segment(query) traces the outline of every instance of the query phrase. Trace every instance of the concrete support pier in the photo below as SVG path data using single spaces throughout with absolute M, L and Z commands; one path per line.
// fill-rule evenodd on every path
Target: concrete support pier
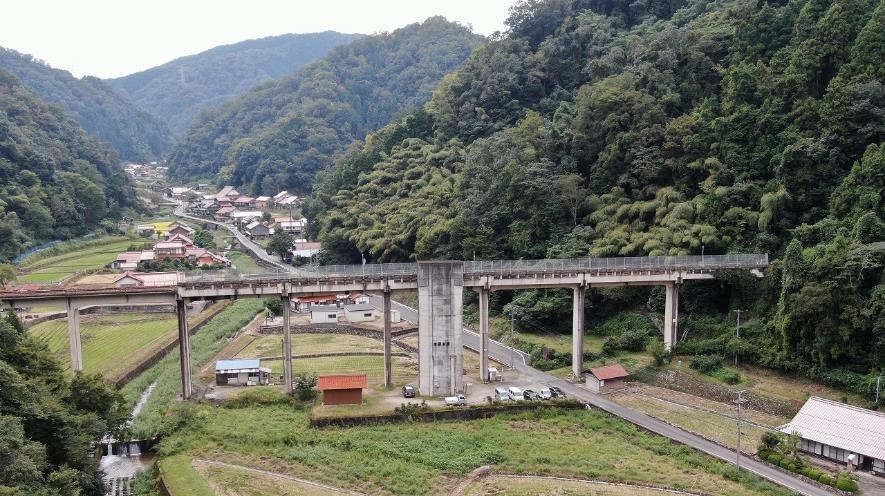
M 488 344 L 489 340 L 489 302 L 490 290 L 483 286 L 479 291 L 479 332 L 480 380 L 484 383 L 489 381 L 488 369 L 489 367 L 489 348 Z
M 666 291 L 664 319 L 664 341 L 666 350 L 671 351 L 677 340 L 678 322 L 678 315 L 679 295 L 678 290 L 679 286 L 675 283 L 671 282 L 665 285 Z
M 462 354 L 463 302 L 463 261 L 435 261 L 433 262 L 417 262 L 417 281 L 419 301 L 419 385 L 420 393 L 424 395 L 449 395 L 463 390 L 463 358 Z
M 71 366 L 73 371 L 83 371 L 83 363 L 81 342 L 80 321 L 80 316 L 79 307 L 75 305 L 68 298 L 66 307 L 67 311 L 67 318 L 69 337 L 69 344 L 71 356 Z
M 187 319 L 187 302 L 183 299 L 176 299 L 176 306 L 178 325 L 182 387 L 182 399 L 186 400 L 189 399 L 192 393 L 192 382 L 191 359 L 190 345 L 189 338 L 190 337 Z
M 580 285 L 573 289 L 573 319 L 572 368 L 573 375 L 579 378 L 583 376 L 584 323 L 585 323 L 584 317 L 585 287 Z
M 292 393 L 293 391 L 292 355 L 290 318 L 291 312 L 291 298 L 285 291 L 281 296 L 281 300 L 283 316 L 283 365 L 285 389 L 287 393 Z
M 392 371 L 391 348 L 391 292 L 386 290 L 383 294 L 383 340 L 384 362 L 384 383 L 386 388 L 392 387 Z

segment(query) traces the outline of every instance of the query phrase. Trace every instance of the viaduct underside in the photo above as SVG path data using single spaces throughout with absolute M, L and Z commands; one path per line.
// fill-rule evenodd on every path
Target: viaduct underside
M 190 344 L 186 315 L 187 304 L 191 301 L 248 298 L 280 298 L 283 310 L 284 376 L 287 392 L 292 390 L 292 356 L 290 321 L 291 299 L 295 297 L 348 292 L 378 293 L 383 295 L 384 376 L 386 385 L 391 387 L 391 293 L 400 290 L 417 290 L 419 298 L 419 390 L 426 395 L 452 394 L 463 389 L 462 307 L 464 287 L 476 291 L 479 297 L 480 380 L 486 381 L 488 368 L 489 296 L 491 291 L 539 288 L 567 288 L 573 290 L 573 374 L 580 377 L 583 372 L 584 299 L 588 288 L 636 285 L 660 285 L 666 288 L 664 327 L 664 344 L 669 350 L 676 341 L 678 325 L 678 288 L 684 281 L 712 279 L 717 272 L 725 270 L 750 270 L 759 277 L 768 264 L 768 255 L 736 254 L 704 256 L 462 262 L 458 261 L 432 261 L 407 264 L 379 264 L 315 267 L 290 273 L 257 274 L 213 273 L 181 274 L 176 286 L 98 287 L 73 286 L 13 287 L 0 291 L 0 303 L 14 307 L 33 300 L 67 308 L 72 370 L 83 369 L 79 322 L 80 309 L 87 306 L 175 303 L 177 310 L 181 360 L 182 396 L 187 399 L 192 393 Z

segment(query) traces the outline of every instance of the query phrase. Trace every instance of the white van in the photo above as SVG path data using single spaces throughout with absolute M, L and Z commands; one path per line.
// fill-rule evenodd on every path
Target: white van
M 508 391 L 501 387 L 496 387 L 495 390 L 493 399 L 499 401 L 509 401 L 510 397 Z
M 517 387 L 509 387 L 507 392 L 509 396 L 512 401 L 523 401 L 524 399 L 523 391 Z

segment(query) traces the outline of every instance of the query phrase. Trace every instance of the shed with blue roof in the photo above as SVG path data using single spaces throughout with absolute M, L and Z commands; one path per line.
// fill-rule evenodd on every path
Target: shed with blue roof
M 216 362 L 215 372 L 217 385 L 267 385 L 271 371 L 269 368 L 261 367 L 261 359 L 231 359 L 229 360 L 220 360 Z

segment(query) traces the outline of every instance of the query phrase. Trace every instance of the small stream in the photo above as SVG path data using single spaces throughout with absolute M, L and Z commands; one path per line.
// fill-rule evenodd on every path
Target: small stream
M 153 453 L 143 453 L 144 442 L 139 440 L 120 441 L 107 437 L 101 441 L 102 455 L 99 464 L 99 468 L 103 474 L 103 479 L 107 487 L 106 496 L 132 496 L 131 480 L 138 473 L 150 466 L 154 457 Z M 131 413 L 131 419 L 135 419 L 139 415 L 156 386 L 153 382 L 141 395 Z

